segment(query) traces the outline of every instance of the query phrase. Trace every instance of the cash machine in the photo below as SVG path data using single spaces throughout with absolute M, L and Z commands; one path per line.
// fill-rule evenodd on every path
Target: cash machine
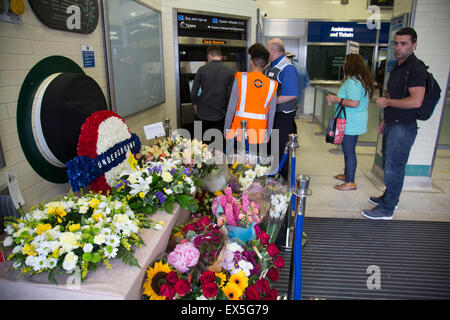
M 227 17 L 211 14 L 188 12 L 177 12 L 177 23 L 178 75 L 177 100 L 178 122 L 178 126 L 188 130 L 193 134 L 193 124 L 195 117 L 191 101 L 190 94 L 196 72 L 199 68 L 207 63 L 207 59 L 206 50 L 209 45 L 214 44 L 221 47 L 224 62 L 236 71 L 247 71 L 248 25 L 248 21 L 243 18 Z

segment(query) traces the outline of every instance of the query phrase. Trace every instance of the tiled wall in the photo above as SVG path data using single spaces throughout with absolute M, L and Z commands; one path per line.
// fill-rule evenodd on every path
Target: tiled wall
M 33 13 L 28 2 L 24 1 L 26 9 L 22 17 L 23 25 L 0 22 L 0 137 L 7 167 L 0 170 L 0 190 L 7 186 L 5 172 L 14 170 L 17 175 L 19 186 L 26 203 L 25 210 L 42 201 L 49 200 L 60 194 L 66 193 L 71 187 L 67 184 L 55 184 L 44 180 L 34 171 L 27 161 L 21 148 L 17 132 L 16 119 L 17 101 L 22 83 L 30 69 L 43 58 L 54 55 L 63 55 L 75 61 L 78 65 L 82 66 L 81 44 L 94 46 L 96 67 L 83 69 L 85 73 L 95 79 L 107 97 L 107 86 L 103 42 L 103 26 L 100 18 L 97 28 L 92 34 L 86 35 L 60 31 L 51 29 L 42 24 Z M 137 133 L 145 144 L 144 125 L 160 121 L 167 115 L 176 122 L 175 73 L 173 46 L 173 23 L 172 8 L 179 8 L 212 12 L 220 12 L 228 14 L 252 17 L 252 25 L 256 24 L 256 2 L 247 0 L 243 1 L 238 0 L 222 1 L 217 0 L 201 1 L 176 1 L 144 0 L 143 2 L 162 12 L 163 36 L 163 50 L 164 58 L 166 102 L 161 105 L 125 118 L 131 131 Z
M 418 0 L 417 3 L 414 27 L 418 35 L 418 42 L 415 54 L 420 59 L 430 66 L 429 70 L 434 76 L 438 82 L 442 90 L 442 95 L 445 95 L 450 63 L 449 59 L 450 45 L 450 1 L 446 0 Z M 409 159 L 408 164 L 415 165 L 431 165 L 433 158 L 433 154 L 437 140 L 437 136 L 444 103 L 444 98 L 442 98 L 437 106 L 433 115 L 428 121 L 418 121 L 419 131 Z
M 23 24 L 13 24 L 0 22 L 0 137 L 7 167 L 0 170 L 0 188 L 4 188 L 6 184 L 6 171 L 13 170 L 18 177 L 18 182 L 26 204 L 25 208 L 36 204 L 43 200 L 52 198 L 68 190 L 68 184 L 54 184 L 44 180 L 32 169 L 25 157 L 21 148 L 17 132 L 16 119 L 17 102 L 21 86 L 30 69 L 43 58 L 54 55 L 63 55 L 75 61 L 78 65 L 82 66 L 81 44 L 94 46 L 95 52 L 95 68 L 84 69 L 85 73 L 95 79 L 106 95 L 106 78 L 102 37 L 102 29 L 100 20 L 96 29 L 92 34 L 84 35 L 54 30 L 47 27 L 38 20 L 30 8 L 28 1 L 24 1 L 26 9 L 22 17 Z

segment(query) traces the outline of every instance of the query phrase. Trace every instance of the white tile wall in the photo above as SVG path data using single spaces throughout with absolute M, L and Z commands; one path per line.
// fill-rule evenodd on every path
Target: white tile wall
M 450 1 L 446 0 L 418 0 L 417 3 L 415 21 L 413 26 L 418 35 L 418 44 L 415 54 L 427 64 L 430 66 L 429 70 L 434 76 L 438 82 L 442 90 L 442 94 L 445 95 L 446 88 L 450 65 L 449 61 L 450 43 L 450 35 L 448 31 L 450 28 Z M 441 98 L 432 117 L 428 121 L 418 121 L 419 129 L 417 138 L 411 152 L 408 164 L 432 165 L 434 149 L 437 142 L 437 136 L 445 98 Z
M 50 199 L 58 194 L 67 192 L 69 184 L 54 184 L 44 180 L 31 168 L 21 148 L 17 132 L 16 119 L 17 102 L 21 86 L 30 69 L 38 62 L 44 58 L 53 55 L 64 55 L 82 66 L 81 44 L 87 44 L 95 47 L 96 68 L 83 69 L 87 74 L 95 79 L 106 95 L 106 73 L 104 65 L 103 36 L 102 25 L 100 20 L 96 29 L 92 34 L 84 35 L 54 30 L 47 27 L 38 20 L 32 11 L 28 2 L 24 1 L 26 9 L 22 17 L 23 24 L 13 24 L 0 22 L 0 137 L 7 167 L 0 170 L 0 188 L 6 187 L 6 171 L 13 170 L 17 173 L 19 186 L 26 202 L 26 209 L 44 200 Z
M 44 58 L 53 55 L 63 55 L 74 61 L 82 67 L 81 44 L 94 46 L 96 67 L 84 69 L 85 73 L 95 79 L 107 97 L 107 77 L 104 59 L 103 38 L 103 30 L 101 18 L 95 31 L 89 35 L 85 35 L 55 30 L 48 28 L 39 21 L 30 8 L 29 3 L 25 1 L 26 9 L 22 17 L 23 24 L 19 25 L 0 22 L 0 136 L 7 167 L 0 170 L 0 189 L 6 186 L 5 171 L 14 170 L 18 176 L 19 186 L 26 202 L 25 209 L 68 191 L 70 187 L 68 184 L 56 184 L 43 180 L 31 167 L 23 154 L 17 134 L 16 119 L 17 102 L 22 82 L 31 68 L 38 62 Z M 166 116 L 170 117 L 176 124 L 175 74 L 173 42 L 173 24 L 172 9 L 176 8 L 223 13 L 248 17 L 252 18 L 252 25 L 256 24 L 256 3 L 252 1 L 228 0 L 230 1 L 208 0 L 178 1 L 144 0 L 142 1 L 162 13 L 164 65 L 165 71 L 165 82 L 166 102 L 161 105 L 125 118 L 130 130 L 138 134 L 145 144 L 144 125 L 160 121 Z

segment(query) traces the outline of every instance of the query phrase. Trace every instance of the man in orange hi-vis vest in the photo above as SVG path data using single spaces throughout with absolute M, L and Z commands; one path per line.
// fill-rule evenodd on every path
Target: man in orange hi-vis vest
M 278 84 L 276 81 L 270 79 L 262 73 L 269 62 L 269 53 L 263 44 L 254 44 L 249 48 L 250 60 L 250 68 L 251 72 L 240 72 L 236 73 L 225 120 L 225 137 L 229 140 L 235 138 L 239 141 L 241 140 L 240 121 L 247 120 L 247 136 L 249 144 L 256 144 L 267 143 L 269 139 L 273 125 L 276 108 L 276 99 Z

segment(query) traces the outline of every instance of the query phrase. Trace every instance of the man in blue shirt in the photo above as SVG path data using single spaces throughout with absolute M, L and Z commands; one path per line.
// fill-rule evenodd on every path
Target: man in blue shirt
M 274 143 L 279 145 L 279 162 L 281 160 L 285 146 L 289 139 L 289 134 L 294 133 L 295 117 L 297 106 L 297 99 L 299 95 L 298 76 L 297 70 L 285 54 L 285 48 L 283 42 L 277 38 L 273 38 L 267 44 L 267 48 L 270 54 L 269 59 L 271 63 L 267 69 L 265 75 L 279 83 L 277 93 L 277 106 L 275 116 L 273 129 L 278 129 L 279 133 L 279 140 L 273 142 L 271 137 L 270 144 Z M 286 181 L 288 177 L 288 168 L 286 164 L 281 171 L 281 175 Z
M 294 54 L 287 52 L 286 57 L 290 59 L 291 63 L 296 67 L 298 75 L 298 90 L 297 107 L 300 108 L 302 103 L 302 100 L 305 88 L 309 87 L 309 79 L 308 75 L 307 70 L 304 66 L 302 66 Z

